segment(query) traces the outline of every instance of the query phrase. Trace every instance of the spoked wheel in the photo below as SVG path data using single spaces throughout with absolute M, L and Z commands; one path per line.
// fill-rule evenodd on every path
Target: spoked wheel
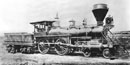
M 16 50 L 13 46 L 10 51 L 10 53 L 14 53 L 12 54 L 16 53 Z
M 69 48 L 69 50 L 68 54 L 71 54 L 75 52 L 75 49 L 73 48 Z
M 61 44 L 56 44 L 55 49 L 56 53 L 59 55 L 64 55 L 68 53 L 69 52 L 69 48 L 65 45 L 62 45 L 66 43 L 66 41 L 62 39 L 58 39 L 56 43 L 60 43 Z
M 27 53 L 32 53 L 32 48 L 31 47 L 27 47 Z
M 128 50 L 125 50 L 124 52 L 127 57 L 129 57 L 129 54 Z
M 38 44 L 38 49 L 40 53 L 45 54 L 49 51 L 49 45 L 45 43 L 49 43 L 48 42 L 47 40 L 40 40 Z
M 111 54 L 110 55 L 110 50 L 107 48 L 103 50 L 103 57 L 106 58 L 110 58 Z
M 11 46 L 7 46 L 6 49 L 8 52 L 9 54 L 12 48 Z
M 20 49 L 21 54 L 22 53 L 26 53 L 26 47 L 24 47 Z
M 88 49 L 83 50 L 82 52 L 85 57 L 89 57 L 91 55 L 91 51 Z

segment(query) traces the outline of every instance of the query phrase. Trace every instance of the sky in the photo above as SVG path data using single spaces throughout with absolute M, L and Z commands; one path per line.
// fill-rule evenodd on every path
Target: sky
M 130 8 L 127 6 L 130 6 L 130 4 L 129 0 L 0 0 L 0 33 L 15 32 L 27 32 L 32 33 L 33 31 L 33 26 L 29 23 L 32 22 L 33 22 L 45 20 L 54 20 L 55 17 L 57 12 L 58 12 L 60 20 L 60 25 L 63 26 L 68 26 L 69 24 L 69 22 L 68 21 L 73 19 L 74 20 L 76 21 L 76 25 L 81 25 L 84 18 L 86 18 L 88 24 L 96 24 L 96 21 L 92 13 L 93 5 L 99 3 L 104 3 L 108 5 L 109 10 L 106 16 L 110 15 L 109 14 L 113 16 L 114 20 L 114 23 L 115 27 L 111 30 L 114 31 L 130 31 Z

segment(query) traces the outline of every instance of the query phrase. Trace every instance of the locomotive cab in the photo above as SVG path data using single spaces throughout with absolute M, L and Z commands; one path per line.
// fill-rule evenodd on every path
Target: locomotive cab
M 49 34 L 48 33 L 52 27 L 52 23 L 56 21 L 40 21 L 38 22 L 33 22 L 29 24 L 32 24 L 34 27 L 34 35 L 38 36 L 36 35 L 40 34 L 44 34 L 43 35 Z

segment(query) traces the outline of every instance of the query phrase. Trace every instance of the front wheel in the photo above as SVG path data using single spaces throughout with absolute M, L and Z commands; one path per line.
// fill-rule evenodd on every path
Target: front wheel
M 82 52 L 85 57 L 89 57 L 91 55 L 91 51 L 88 49 L 83 50 Z
M 107 48 L 103 50 L 103 57 L 106 58 L 110 58 L 111 54 L 110 55 L 110 50 Z

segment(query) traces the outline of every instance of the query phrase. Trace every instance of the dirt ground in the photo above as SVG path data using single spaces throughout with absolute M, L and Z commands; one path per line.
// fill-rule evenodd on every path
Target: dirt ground
M 130 65 L 130 58 L 124 59 L 118 59 L 112 60 L 103 58 L 102 56 L 98 57 L 92 57 L 86 58 L 82 56 L 84 55 L 80 54 L 76 54 L 76 53 L 72 55 L 61 56 L 54 54 L 44 54 L 44 55 L 39 53 L 31 54 L 27 54 L 17 53 L 15 54 L 7 53 L 7 51 L 5 51 L 5 47 L 1 44 L 0 45 L 0 65 L 78 65 L 82 64 L 83 65 L 83 64 L 90 65 Z M 1 43 L 4 41 L 0 41 Z
M 27 63 L 31 65 L 32 64 L 45 64 L 43 63 L 48 64 L 62 63 L 65 64 L 63 63 L 68 64 L 68 63 L 71 64 L 80 64 L 95 63 L 130 63 L 130 60 L 128 59 L 117 59 L 115 60 L 105 59 L 101 57 L 93 57 L 87 58 L 80 56 L 61 56 L 49 54 L 41 55 L 43 54 L 24 54 L 19 53 L 15 54 L 10 54 L 2 55 L 0 56 L 1 58 L 1 64 L 23 64 Z

